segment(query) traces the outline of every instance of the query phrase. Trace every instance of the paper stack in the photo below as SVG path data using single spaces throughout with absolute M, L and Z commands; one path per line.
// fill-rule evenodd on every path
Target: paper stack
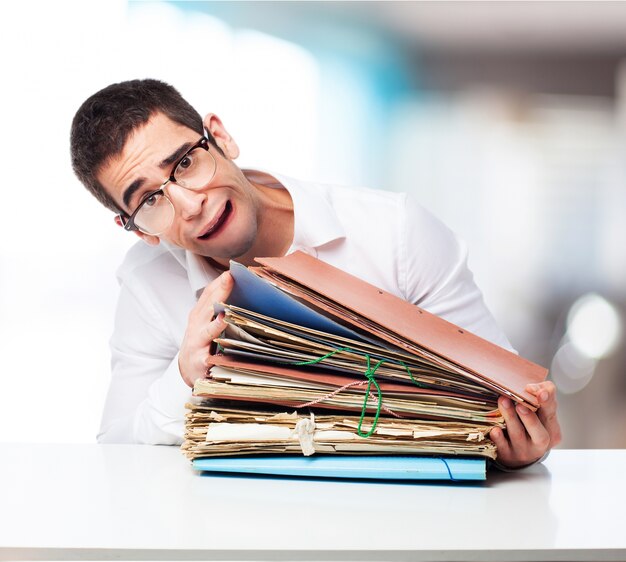
M 191 459 L 225 456 L 293 454 L 366 455 L 427 455 L 496 458 L 498 452 L 488 436 L 491 427 L 504 424 L 496 403 L 502 394 L 535 410 L 534 398 L 523 390 L 526 384 L 546 379 L 547 370 L 311 256 L 298 252 L 285 257 L 257 259 L 263 266 L 247 268 L 233 262 L 230 268 L 236 284 L 228 304 L 221 305 L 228 328 L 218 340 L 209 377 L 196 383 L 194 390 L 196 401 L 188 406 L 184 452 Z

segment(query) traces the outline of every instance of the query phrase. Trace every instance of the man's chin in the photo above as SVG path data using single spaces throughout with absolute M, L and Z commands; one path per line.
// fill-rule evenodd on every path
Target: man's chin
M 221 248 L 206 248 L 200 247 L 195 253 L 222 263 L 228 263 L 230 260 L 239 261 L 243 263 L 249 259 L 253 259 L 254 256 L 250 256 L 253 244 L 251 240 L 246 242 Z

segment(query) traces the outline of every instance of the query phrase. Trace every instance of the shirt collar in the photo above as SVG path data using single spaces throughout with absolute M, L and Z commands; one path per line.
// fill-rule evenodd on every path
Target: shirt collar
M 337 216 L 335 211 L 326 198 L 326 187 L 322 184 L 302 181 L 271 172 L 266 172 L 276 178 L 289 192 L 292 198 L 294 209 L 294 238 L 290 252 L 296 249 L 307 249 L 312 250 L 338 239 L 345 237 L 345 232 L 342 225 Z
M 267 174 L 277 179 L 289 192 L 292 198 L 294 209 L 294 238 L 288 253 L 299 250 L 316 255 L 317 248 L 341 238 L 345 237 L 345 232 L 334 210 L 325 196 L 326 190 L 325 185 L 297 180 L 259 168 L 255 170 L 243 170 L 246 175 L 252 175 L 257 171 Z M 200 295 L 205 286 L 221 273 L 203 257 L 166 242 L 160 242 L 166 245 L 169 251 L 187 272 L 192 291 L 196 297 Z
M 218 276 L 221 272 L 214 267 L 203 257 L 188 251 L 185 251 L 187 270 L 188 276 L 192 290 L 198 298 L 205 286 Z
M 193 295 L 198 298 L 205 287 L 209 283 L 221 273 L 208 262 L 205 258 L 165 241 L 160 241 L 181 266 L 186 270 Z

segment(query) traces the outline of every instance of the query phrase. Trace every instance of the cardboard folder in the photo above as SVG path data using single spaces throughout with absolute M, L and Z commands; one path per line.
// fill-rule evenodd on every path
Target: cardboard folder
M 318 311 L 317 318 L 323 317 L 349 337 L 369 336 L 427 360 L 442 368 L 458 374 L 485 387 L 535 409 L 539 406 L 534 397 L 524 390 L 527 384 L 543 381 L 547 375 L 546 369 L 395 296 L 324 262 L 301 252 L 296 252 L 281 258 L 256 258 L 262 267 L 232 269 L 237 286 L 243 277 L 251 273 L 267 282 L 264 289 L 276 296 L 271 286 L 292 296 L 290 300 L 313 312 Z M 259 311 L 259 297 L 243 296 L 234 291 L 234 296 L 243 297 L 235 304 Z M 283 310 L 278 308 L 270 310 L 275 318 L 293 321 L 292 308 L 283 316 Z
M 257 258 L 260 267 L 247 267 L 231 261 L 231 270 L 235 283 L 227 304 L 215 304 L 215 312 L 223 312 L 228 328 L 214 343 L 212 366 L 207 378 L 196 380 L 193 403 L 188 404 L 183 452 L 191 459 L 277 455 L 276 470 L 282 470 L 282 460 L 293 454 L 344 456 L 347 470 L 358 470 L 359 458 L 365 455 L 407 455 L 483 458 L 497 459 L 496 445 L 488 438 L 491 428 L 504 426 L 496 401 L 501 394 L 536 410 L 535 398 L 524 390 L 527 384 L 545 380 L 547 370 L 368 283 L 304 253 L 298 252 L 279 258 Z M 234 462 L 236 466 L 255 466 L 255 460 Z M 370 474 L 377 475 L 385 468 L 379 463 Z M 207 461 L 206 470 L 212 470 L 221 464 Z M 303 467 L 315 466 L 306 460 Z
M 255 402 L 278 405 L 290 409 L 300 409 L 310 402 L 314 402 L 316 408 L 344 410 L 348 412 L 366 411 L 371 414 L 377 410 L 378 402 L 376 392 L 371 389 L 367 395 L 367 379 L 356 376 L 344 376 L 326 373 L 320 370 L 305 370 L 235 359 L 227 355 L 218 355 L 213 358 L 214 365 L 209 378 L 197 381 L 194 390 L 194 395 L 201 398 Z M 398 415 L 403 418 L 444 419 L 494 424 L 504 422 L 494 403 L 469 398 L 462 394 L 418 387 L 411 384 L 399 384 L 380 381 L 378 385 L 382 393 L 380 403 L 385 414 Z

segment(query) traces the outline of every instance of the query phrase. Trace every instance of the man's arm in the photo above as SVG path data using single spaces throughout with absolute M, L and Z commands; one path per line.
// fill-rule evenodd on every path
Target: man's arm
M 97 438 L 100 443 L 115 443 L 176 444 L 181 442 L 184 404 L 190 397 L 189 387 L 183 382 L 178 369 L 178 351 L 175 337 L 168 328 L 166 322 L 139 287 L 123 281 L 116 311 L 114 330 L 110 343 L 111 351 L 111 379 L 102 418 L 100 431 Z
M 405 206 L 404 228 L 406 235 L 404 242 L 404 256 L 406 260 L 406 299 L 502 347 L 513 350 L 506 337 L 499 328 L 488 309 L 468 267 L 466 246 L 446 226 L 408 197 Z M 520 405 L 515 406 L 509 399 L 501 397 L 497 403 L 506 423 L 506 432 L 494 427 L 490 435 L 498 448 L 498 461 L 508 467 L 520 467 L 536 462 L 561 441 L 561 433 L 557 415 L 556 388 L 552 382 L 546 381 L 536 385 L 529 385 L 526 390 L 536 396 L 541 408 L 535 413 Z
M 191 397 L 190 387 L 195 379 L 205 375 L 208 365 L 209 345 L 222 328 L 222 320 L 213 318 L 212 303 L 227 299 L 232 284 L 231 275 L 227 274 L 209 284 L 190 313 L 186 331 L 179 351 L 174 320 L 165 318 L 151 301 L 144 288 L 133 284 L 130 280 L 122 283 L 111 344 L 112 362 L 112 376 L 97 441 L 103 443 L 181 444 L 184 431 L 185 404 Z M 172 286 L 166 288 L 174 293 L 182 287 Z M 180 371 L 183 364 L 186 374 L 184 378 Z M 172 302 L 182 302 L 179 297 Z
M 400 211 L 402 232 L 401 241 L 402 248 L 399 254 L 399 265 L 400 271 L 398 275 L 405 299 L 487 340 L 509 350 L 514 351 L 511 345 L 485 304 L 480 290 L 476 284 L 467 263 L 468 257 L 467 245 L 438 219 L 420 205 L 408 195 Z

